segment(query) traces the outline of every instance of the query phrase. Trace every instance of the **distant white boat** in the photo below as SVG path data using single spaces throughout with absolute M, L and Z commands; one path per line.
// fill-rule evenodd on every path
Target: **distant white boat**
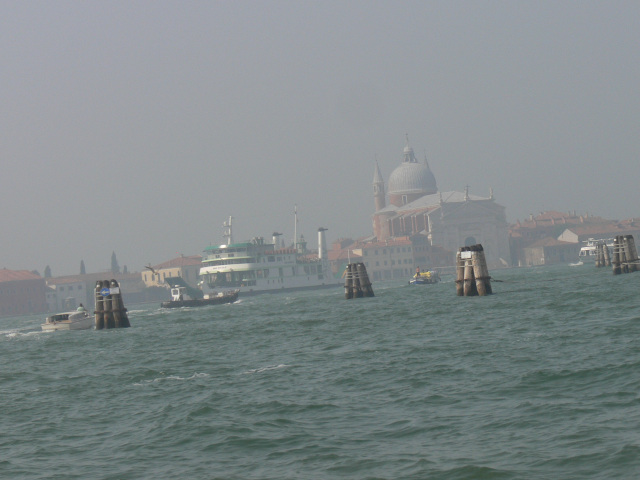
M 586 241 L 584 241 L 585 245 L 581 247 L 578 258 L 578 261 L 584 264 L 595 263 L 596 259 L 596 246 L 601 242 L 605 242 L 610 254 L 610 258 L 613 258 L 613 247 L 614 239 L 596 239 L 590 238 Z
M 60 313 L 47 317 L 45 322 L 41 326 L 43 331 L 72 330 L 83 330 L 92 328 L 94 324 L 94 318 L 85 311 L 74 311 L 70 312 Z

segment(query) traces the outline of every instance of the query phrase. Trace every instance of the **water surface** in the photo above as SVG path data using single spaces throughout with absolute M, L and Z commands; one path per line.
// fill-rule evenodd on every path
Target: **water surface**
M 41 317 L 0 318 L 2 413 L 0 417 L 0 477 L 16 479 L 155 479 L 159 478 L 222 479 L 408 478 L 451 479 L 557 479 L 636 478 L 640 468 L 640 273 L 613 276 L 610 270 L 585 265 L 495 270 L 492 297 L 456 297 L 453 278 L 436 285 L 410 286 L 405 282 L 375 283 L 375 298 L 344 300 L 342 289 L 247 297 L 232 305 L 163 311 L 157 305 L 128 306 L 132 329 L 41 333 Z

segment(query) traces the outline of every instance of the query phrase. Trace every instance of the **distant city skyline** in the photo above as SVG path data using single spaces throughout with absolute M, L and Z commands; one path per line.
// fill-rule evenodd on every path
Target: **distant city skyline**
M 4 167 L 0 182 L 0 200 L 3 204 L 0 267 L 43 271 L 48 264 L 55 275 L 77 273 L 82 259 L 88 272 L 109 270 L 111 251 L 132 272 L 181 254 L 200 254 L 209 243 L 221 241 L 222 223 L 232 214 L 238 239 L 269 235 L 276 230 L 293 240 L 293 206 L 298 204 L 299 229 L 314 246 L 316 228 L 327 227 L 327 241 L 370 234 L 374 210 L 371 181 L 376 160 L 385 179 L 402 159 L 406 133 L 420 162 L 426 156 L 441 191 L 460 190 L 487 197 L 491 188 L 511 223 L 546 210 L 574 211 L 620 220 L 640 215 L 640 139 L 637 134 L 640 114 L 640 31 L 640 5 L 636 2 L 501 2 L 492 1 L 320 2 L 123 2 L 1 2 L 3 83 L 0 150 Z

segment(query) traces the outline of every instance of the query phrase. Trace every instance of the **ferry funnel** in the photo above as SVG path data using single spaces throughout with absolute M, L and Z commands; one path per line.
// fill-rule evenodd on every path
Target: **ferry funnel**
M 318 257 L 321 261 L 322 260 L 326 257 L 327 251 L 325 233 L 323 233 L 329 229 L 322 227 L 319 228 L 318 229 Z
M 272 234 L 272 239 L 274 246 L 275 249 L 277 249 L 280 247 L 279 242 L 279 237 L 283 235 L 282 233 L 274 232 Z

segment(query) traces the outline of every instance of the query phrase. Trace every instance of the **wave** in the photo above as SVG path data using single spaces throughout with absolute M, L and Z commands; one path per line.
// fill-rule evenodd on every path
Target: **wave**
M 53 333 L 51 332 L 45 332 L 41 330 L 21 330 L 11 329 L 13 330 L 0 331 L 0 336 L 4 336 L 11 339 L 21 337 L 28 337 L 36 335 L 40 335 L 46 333 Z
M 201 373 L 197 372 L 192 375 L 187 377 L 183 377 L 178 375 L 163 376 L 152 379 L 147 380 L 143 380 L 139 382 L 136 382 L 132 385 L 137 386 L 144 386 L 166 381 L 187 381 L 196 379 L 209 377 L 210 375 L 206 373 Z
M 243 374 L 250 374 L 261 373 L 267 371 L 275 370 L 283 368 L 287 368 L 291 366 L 292 365 L 280 364 L 278 365 L 272 365 L 251 370 L 243 372 Z

